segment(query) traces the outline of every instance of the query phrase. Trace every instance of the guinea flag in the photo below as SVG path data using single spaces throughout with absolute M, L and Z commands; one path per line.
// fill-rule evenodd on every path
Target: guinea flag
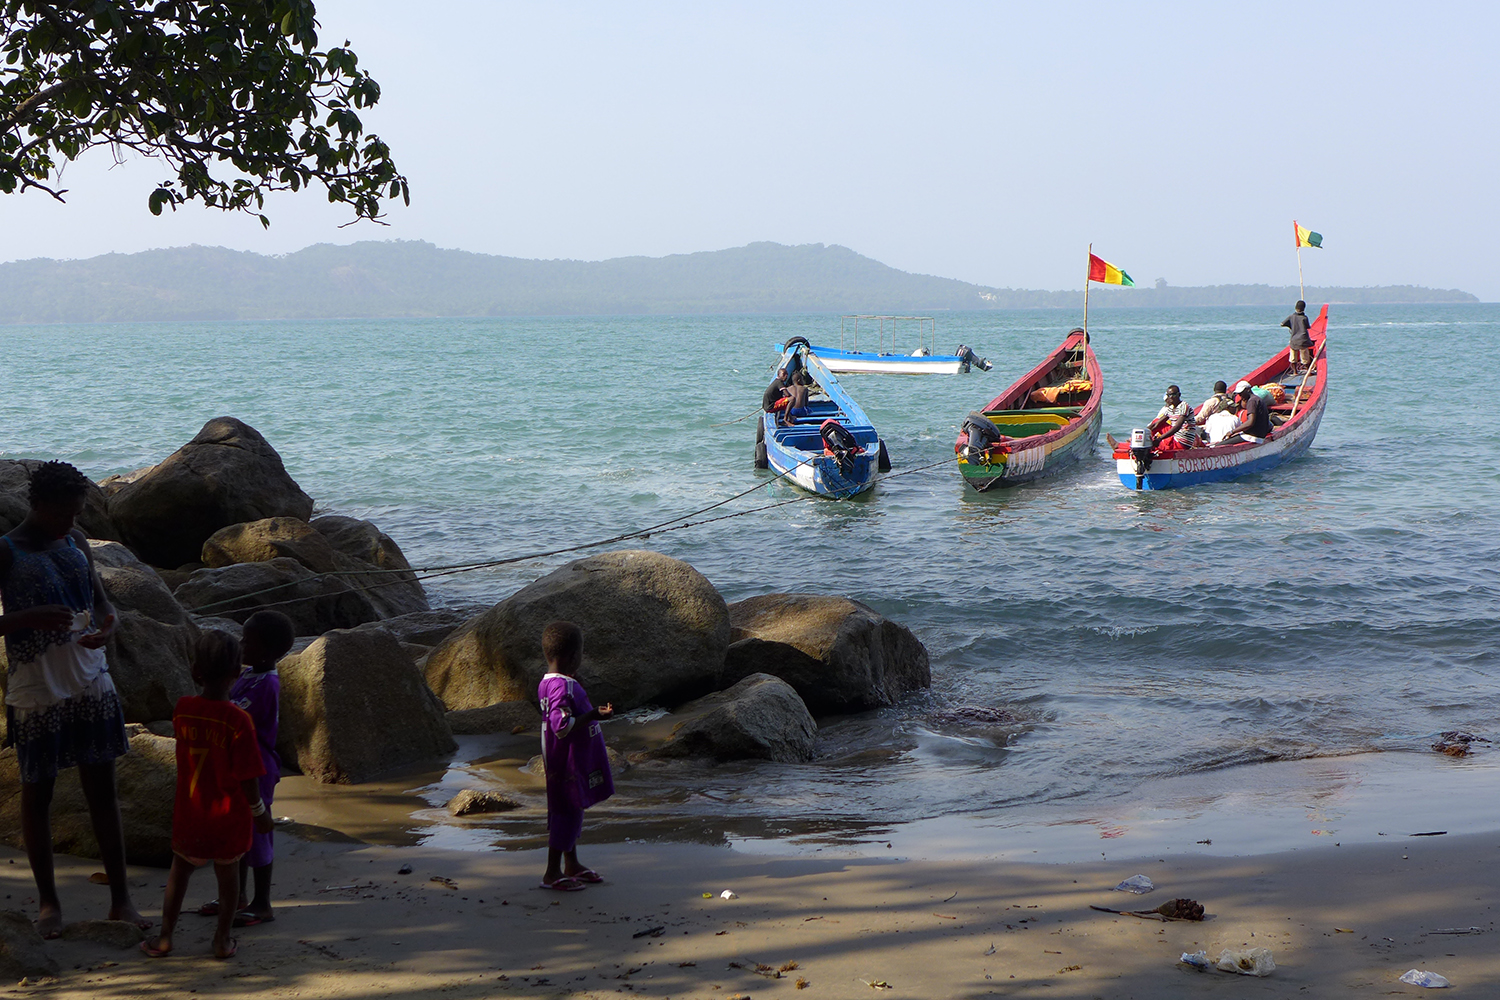
M 1322 247 L 1322 235 L 1302 227 L 1294 219 L 1294 226 L 1296 238 L 1296 247 Z
M 1134 282 L 1127 273 L 1091 253 L 1089 257 L 1089 268 L 1088 279 L 1096 282 L 1129 286 L 1133 286 Z

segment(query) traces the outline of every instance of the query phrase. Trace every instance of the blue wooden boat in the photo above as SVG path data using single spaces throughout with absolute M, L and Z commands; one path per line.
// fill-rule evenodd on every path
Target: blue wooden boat
M 882 465 L 883 445 L 865 412 L 847 395 L 837 378 L 802 342 L 785 349 L 778 367 L 793 371 L 803 367 L 812 378 L 816 391 L 809 396 L 807 414 L 795 418 L 791 424 L 783 424 L 777 412 L 762 413 L 756 466 L 769 468 L 807 491 L 836 498 L 850 498 L 871 488 Z
M 1281 385 L 1284 401 L 1270 404 L 1273 430 L 1263 441 L 1250 442 L 1237 435 L 1216 445 L 1161 452 L 1145 448 L 1132 448 L 1129 440 L 1114 442 L 1113 455 L 1122 484 L 1134 490 L 1164 490 L 1226 480 L 1253 473 L 1267 471 L 1300 456 L 1312 445 L 1328 400 L 1327 379 L 1326 333 L 1328 307 L 1326 303 L 1308 331 L 1313 341 L 1313 362 L 1307 375 L 1294 374 L 1286 348 L 1244 378 L 1254 386 Z

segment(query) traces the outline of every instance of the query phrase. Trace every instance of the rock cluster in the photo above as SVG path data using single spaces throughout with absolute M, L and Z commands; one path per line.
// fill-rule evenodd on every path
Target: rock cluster
M 539 641 L 547 623 L 564 618 L 582 626 L 586 641 L 579 678 L 597 704 L 612 703 L 618 712 L 651 705 L 671 708 L 653 745 L 630 759 L 804 762 L 815 756 L 816 715 L 886 706 L 931 683 L 927 652 L 910 631 L 855 600 L 812 594 L 770 594 L 729 605 L 703 574 L 684 562 L 649 551 L 615 551 L 576 560 L 485 609 L 432 609 L 420 582 L 396 543 L 368 521 L 337 515 L 313 516 L 313 503 L 263 436 L 239 420 L 221 416 L 159 465 L 107 480 L 91 493 L 81 519 L 104 587 L 120 618 L 106 655 L 132 729 L 131 750 L 117 767 L 128 858 L 133 864 L 169 865 L 176 760 L 170 720 L 175 700 L 194 691 L 189 655 L 202 628 L 236 629 L 259 608 L 276 608 L 291 616 L 300 640 L 278 666 L 282 685 L 279 749 L 285 767 L 326 782 L 351 783 L 436 762 L 455 751 L 454 735 L 536 731 L 536 688 L 546 668 Z M 58 782 L 53 813 L 55 847 L 61 852 L 98 856 L 76 773 L 65 772 Z M 0 461 L 0 532 L 25 517 L 27 484 L 36 463 Z M 19 840 L 19 775 L 13 749 L 0 752 L 0 830 Z M 449 805 L 456 815 L 513 807 L 512 801 L 465 792 Z M 610 748 L 617 769 L 630 764 Z M 8 944 L 0 939 L 0 972 Z
M 525 700 L 535 706 L 537 686 L 545 669 L 539 644 L 546 623 L 560 618 L 580 624 L 586 639 L 578 678 L 596 704 L 612 703 L 618 712 L 649 705 L 674 707 L 672 734 L 645 755 L 655 758 L 763 759 L 792 762 L 812 757 L 816 728 L 812 713 L 845 713 L 893 704 L 907 694 L 931 685 L 927 651 L 909 630 L 854 600 L 819 595 L 774 593 L 728 606 L 710 583 L 688 564 L 648 551 L 619 551 L 577 560 L 521 589 L 452 633 L 424 659 L 427 684 L 446 702 L 454 732 L 497 732 L 518 715 L 513 706 Z

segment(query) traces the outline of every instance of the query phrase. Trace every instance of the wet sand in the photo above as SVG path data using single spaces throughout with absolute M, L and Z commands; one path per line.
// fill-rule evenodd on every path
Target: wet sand
M 583 858 L 607 877 L 604 884 L 566 895 L 535 888 L 543 857 L 536 851 L 485 852 L 311 842 L 282 836 L 277 854 L 277 922 L 239 931 L 240 955 L 225 963 L 208 957 L 212 921 L 189 914 L 180 924 L 177 955 L 160 961 L 94 944 L 55 941 L 48 946 L 65 970 L 57 982 L 7 991 L 62 996 L 137 997 L 160 990 L 232 997 L 667 997 L 944 997 L 1377 996 L 1421 993 L 1396 979 L 1410 967 L 1435 970 L 1452 979 L 1456 995 L 1493 996 L 1500 992 L 1500 950 L 1494 947 L 1500 833 L 1396 840 L 1237 858 L 1175 856 L 1065 864 L 865 858 L 767 858 L 716 847 L 623 843 L 584 848 Z M 1266 980 L 1193 970 L 1176 963 L 1182 951 L 1268 946 L 1279 968 Z M 107 891 L 86 881 L 96 863 L 60 857 L 60 882 L 69 919 L 102 915 Z M 1148 907 L 1181 895 L 1204 903 L 1208 921 L 1165 923 L 1092 911 L 1088 905 Z M 25 857 L 6 849 L 0 862 L 6 906 L 35 911 Z M 158 913 L 165 871 L 131 869 L 137 900 L 150 916 Z M 1157 890 L 1141 897 L 1110 891 L 1118 881 L 1140 872 L 1154 879 Z M 202 871 L 189 891 L 193 906 L 212 895 L 211 878 Z M 1464 935 L 1435 934 L 1436 930 L 1473 927 L 1482 932 Z

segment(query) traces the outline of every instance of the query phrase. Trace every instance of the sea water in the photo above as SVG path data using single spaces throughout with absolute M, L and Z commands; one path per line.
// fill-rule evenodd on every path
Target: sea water
M 776 590 L 848 595 L 909 626 L 932 653 L 932 690 L 886 710 L 823 721 L 813 764 L 698 766 L 622 780 L 614 816 L 640 806 L 664 829 L 707 838 L 877 833 L 946 816 L 979 821 L 1029 808 L 1090 814 L 1176 779 L 1198 781 L 1196 795 L 1226 795 L 1265 762 L 1383 754 L 1418 786 L 1461 769 L 1488 771 L 1495 747 L 1459 762 L 1430 751 L 1436 733 L 1456 729 L 1500 739 L 1500 624 L 1496 624 L 1500 435 L 1494 406 L 1500 305 L 1335 307 L 1329 311 L 1329 407 L 1307 455 L 1271 473 L 1175 492 L 1133 493 L 1120 484 L 1106 446 L 1071 470 L 1033 485 L 976 495 L 950 464 L 959 423 L 1053 349 L 1077 318 L 1056 310 L 940 314 L 935 327 L 940 351 L 968 343 L 996 368 L 963 376 L 843 376 L 888 445 L 893 475 L 855 501 L 808 500 L 627 543 L 691 561 L 732 601 Z M 820 315 L 188 323 L 0 328 L 6 359 L 0 403 L 0 456 L 66 458 L 96 478 L 160 461 L 215 415 L 236 415 L 264 433 L 320 508 L 374 519 L 418 566 L 501 558 L 583 544 L 661 522 L 761 486 L 707 516 L 720 516 L 803 496 L 752 467 L 755 419 L 731 422 L 755 410 L 776 359 L 771 345 L 793 335 L 837 345 L 840 318 Z M 1194 404 L 1286 346 L 1279 310 L 1094 310 L 1089 328 L 1105 377 L 1105 429 L 1122 438 L 1154 417 L 1169 382 Z M 429 581 L 433 604 L 490 604 L 577 555 L 557 555 Z M 915 347 L 915 325 L 898 329 L 897 346 Z

